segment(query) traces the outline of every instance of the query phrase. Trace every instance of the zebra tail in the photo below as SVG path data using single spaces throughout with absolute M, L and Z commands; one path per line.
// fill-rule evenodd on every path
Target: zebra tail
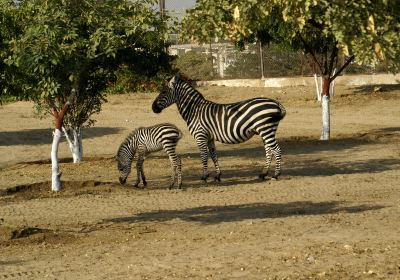
M 281 103 L 277 102 L 276 103 L 278 106 L 280 110 L 280 114 L 281 115 L 277 116 L 277 120 L 279 121 L 283 119 L 286 115 L 286 110 L 285 108 Z
M 178 139 L 181 139 L 183 136 L 183 134 L 180 129 L 176 129 L 178 130 Z

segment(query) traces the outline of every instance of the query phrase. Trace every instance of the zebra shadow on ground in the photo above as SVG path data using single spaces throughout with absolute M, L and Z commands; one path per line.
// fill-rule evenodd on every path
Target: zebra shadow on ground
M 53 129 L 48 129 L 32 129 L 17 131 L 0 131 L 0 146 L 26 145 L 31 145 L 52 144 L 52 135 Z M 101 137 L 106 135 L 117 134 L 124 129 L 123 128 L 105 127 L 92 127 L 88 128 L 82 128 L 83 139 Z M 65 137 L 61 137 L 61 141 L 65 141 Z
M 141 213 L 135 215 L 104 220 L 102 222 L 125 223 L 148 222 L 163 222 L 178 219 L 185 221 L 194 222 L 205 224 L 216 224 L 226 222 L 234 222 L 246 220 L 283 218 L 287 217 L 303 215 L 321 215 L 339 213 L 346 213 L 350 214 L 378 210 L 384 208 L 384 206 L 359 204 L 357 205 L 345 205 L 339 201 L 316 202 L 308 201 L 295 201 L 284 203 L 257 203 L 221 206 L 205 206 L 175 210 L 159 210 Z
M 357 174 L 364 174 L 379 173 L 390 170 L 400 169 L 400 159 L 390 158 L 386 159 L 372 159 L 364 161 L 329 162 L 325 162 L 313 160 L 308 160 L 289 162 L 283 166 L 282 174 L 278 180 L 282 181 L 287 180 L 291 180 L 297 177 L 312 177 Z M 246 185 L 265 182 L 269 182 L 270 179 L 262 181 L 258 176 L 261 172 L 263 166 L 261 160 L 259 165 L 237 165 L 220 169 L 222 170 L 221 182 L 215 182 L 213 177 L 215 173 L 213 167 L 209 168 L 210 176 L 206 183 L 200 179 L 202 174 L 199 160 L 199 168 L 194 169 L 188 168 L 184 170 L 182 179 L 183 183 L 183 189 L 188 188 L 201 188 L 211 186 L 231 186 Z M 166 175 L 158 178 L 148 178 L 149 189 L 166 189 L 169 183 L 170 176 Z M 271 166 L 269 175 L 273 175 L 274 170 L 274 166 Z
M 349 137 L 344 137 L 328 140 L 330 141 L 321 141 L 316 138 L 302 137 L 293 137 L 278 139 L 278 143 L 281 147 L 283 156 L 287 155 L 310 154 L 314 154 L 324 152 L 334 151 L 338 153 L 365 145 L 378 144 L 383 142 L 379 139 L 386 138 L 389 140 L 397 140 L 393 137 L 400 138 L 400 127 L 389 127 L 371 131 L 369 133 L 365 133 Z M 240 156 L 250 158 L 260 158 L 265 157 L 265 151 L 260 139 L 259 143 L 252 141 L 233 145 L 216 143 L 217 147 L 217 153 L 219 157 Z M 182 156 L 196 157 L 200 158 L 198 150 L 196 146 L 192 151 L 186 153 Z M 259 136 L 254 136 L 255 138 Z

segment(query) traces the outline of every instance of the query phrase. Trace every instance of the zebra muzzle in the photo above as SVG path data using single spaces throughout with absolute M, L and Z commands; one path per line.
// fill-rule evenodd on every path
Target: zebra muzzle
M 119 180 L 120 184 L 124 185 L 126 182 L 126 178 L 119 177 Z
M 154 103 L 153 101 L 152 108 L 153 112 L 158 114 L 159 113 L 162 111 L 160 107 L 158 106 L 156 100 Z

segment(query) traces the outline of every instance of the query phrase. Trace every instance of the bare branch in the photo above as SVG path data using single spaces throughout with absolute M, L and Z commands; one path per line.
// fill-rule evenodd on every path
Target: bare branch
M 318 66 L 320 73 L 323 73 L 323 69 L 322 66 L 316 57 L 316 56 L 313 50 L 312 49 L 300 34 L 298 32 L 298 35 L 303 44 L 306 51 L 306 52 L 310 53 L 314 61 Z
M 337 73 L 329 79 L 332 81 L 346 68 L 355 57 L 354 55 L 351 55 L 342 66 L 337 72 Z
M 335 41 L 335 45 L 331 53 L 329 67 L 328 72 L 330 76 L 332 72 L 335 59 L 336 57 L 337 58 L 338 51 L 338 48 L 336 47 L 336 43 Z M 336 61 L 338 60 L 336 58 Z

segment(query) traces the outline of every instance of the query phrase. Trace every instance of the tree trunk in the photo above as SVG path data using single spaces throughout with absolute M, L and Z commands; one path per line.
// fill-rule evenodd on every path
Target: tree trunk
M 55 130 L 53 136 L 53 140 L 51 153 L 52 173 L 52 185 L 51 187 L 52 191 L 60 191 L 62 187 L 61 180 L 60 181 L 61 173 L 59 169 L 58 158 L 58 149 L 62 133 L 61 132 L 62 125 L 64 118 L 64 116 L 68 109 L 69 102 L 68 102 L 64 105 L 63 109 L 58 112 L 56 108 L 54 107 L 53 106 L 52 113 L 54 117 L 55 126 Z
M 63 130 L 67 140 L 70 150 L 72 154 L 73 160 L 74 163 L 78 163 L 82 161 L 83 153 L 82 137 L 81 128 L 75 128 L 77 129 L 71 128 L 67 130 L 63 126 Z
M 322 92 L 322 103 L 321 101 L 322 107 L 322 130 L 320 138 L 320 140 L 329 140 L 330 138 L 330 97 L 329 92 L 331 80 L 329 77 L 324 77 L 323 81 Z
M 56 128 L 53 134 L 53 139 L 51 153 L 52 173 L 52 185 L 51 187 L 52 191 L 60 191 L 62 186 L 61 183 L 60 176 L 61 178 L 61 172 L 59 171 L 58 156 L 58 149 L 60 141 L 61 136 L 61 132 L 60 130 Z

